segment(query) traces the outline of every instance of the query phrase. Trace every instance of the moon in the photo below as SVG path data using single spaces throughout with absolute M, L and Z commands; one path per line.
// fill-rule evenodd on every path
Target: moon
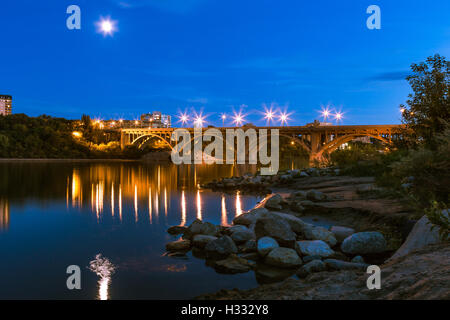
M 118 31 L 117 30 L 117 21 L 112 20 L 108 17 L 109 18 L 102 18 L 95 24 L 97 24 L 98 32 L 103 34 L 105 36 L 113 36 L 114 32 Z

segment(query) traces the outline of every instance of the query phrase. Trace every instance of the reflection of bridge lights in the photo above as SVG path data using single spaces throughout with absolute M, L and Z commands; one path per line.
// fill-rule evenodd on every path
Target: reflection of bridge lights
M 77 131 L 73 131 L 75 132 L 72 132 L 72 135 L 76 138 L 80 138 L 82 135 L 82 133 Z

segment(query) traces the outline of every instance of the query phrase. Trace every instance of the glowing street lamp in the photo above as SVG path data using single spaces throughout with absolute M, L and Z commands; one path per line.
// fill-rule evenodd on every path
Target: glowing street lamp
M 403 114 L 406 110 L 405 108 L 400 108 L 400 112 Z
M 271 108 L 270 110 L 266 110 L 266 112 L 264 117 L 267 121 L 269 127 L 270 125 L 270 121 L 275 117 L 275 113 L 274 113 Z
M 225 113 L 224 112 L 221 116 L 222 121 L 222 125 L 224 128 L 224 124 L 227 117 Z
M 233 123 L 237 126 L 241 126 L 244 121 L 245 121 L 244 116 L 240 111 L 237 115 L 236 112 L 233 117 Z
M 324 122 L 326 122 L 326 121 L 331 114 L 331 113 L 328 106 L 326 108 L 322 108 L 321 112 L 321 116 L 322 116 Z
M 178 122 L 182 124 L 182 126 L 186 126 L 185 125 L 189 120 L 189 118 L 186 113 L 182 113 L 177 117 L 179 118 Z
M 205 121 L 204 117 L 200 116 L 202 115 L 199 115 L 195 118 L 194 122 L 194 126 L 196 126 L 200 128 L 203 127 L 203 124 Z
M 280 114 L 279 119 L 281 122 L 282 127 L 283 125 L 287 125 L 288 120 L 290 120 L 289 115 L 291 115 L 285 112 Z
M 339 124 L 339 121 L 340 123 L 343 117 L 343 113 L 341 112 L 336 112 L 334 116 L 334 120 L 335 119 L 337 124 Z

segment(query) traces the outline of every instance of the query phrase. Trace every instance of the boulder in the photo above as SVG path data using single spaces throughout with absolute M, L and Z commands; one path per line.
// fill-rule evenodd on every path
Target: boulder
M 299 201 L 292 201 L 290 205 L 290 209 L 295 212 L 300 213 L 304 211 L 305 209 L 301 204 Z
M 191 236 L 193 236 L 197 234 L 200 234 L 202 230 L 203 222 L 199 219 L 195 219 L 188 228 L 187 233 L 188 234 Z
M 195 235 L 193 239 L 193 246 L 199 248 L 204 248 L 209 242 L 217 239 L 217 237 L 213 236 L 205 235 L 197 234 L 199 235 Z
M 235 225 L 239 225 L 250 226 L 250 225 L 255 223 L 258 218 L 263 214 L 270 211 L 262 207 L 259 208 L 256 208 L 240 215 L 235 218 L 234 217 L 233 224 Z
M 329 246 L 327 243 L 321 240 L 314 240 L 312 241 L 297 241 L 296 243 L 296 247 L 295 247 L 298 254 L 304 256 L 312 256 L 327 257 L 333 254 L 334 254 L 334 252 Z
M 220 227 L 213 224 L 209 222 L 204 222 L 200 230 L 200 234 L 214 236 L 218 235 L 219 231 L 220 231 Z
M 273 238 L 282 246 L 293 248 L 295 243 L 296 238 L 296 234 L 292 230 L 289 224 L 284 220 L 278 219 L 274 217 L 268 217 L 264 218 L 261 218 L 256 221 L 255 228 L 255 233 L 257 239 L 267 236 Z
M 231 237 L 236 244 L 241 244 L 247 242 L 247 241 L 255 238 L 255 236 L 254 232 L 246 228 L 246 230 L 238 230 L 231 233 Z
M 353 263 L 360 263 L 364 264 L 365 262 L 362 256 L 356 256 L 350 261 Z
M 238 249 L 232 239 L 228 236 L 223 236 L 219 238 L 211 241 L 206 244 L 205 249 L 206 259 L 212 259 L 216 260 L 223 259 L 233 253 L 237 253 Z
M 388 261 L 404 256 L 411 252 L 432 244 L 436 244 L 441 242 L 439 235 L 439 230 L 436 226 L 434 229 L 428 219 L 425 215 L 419 220 L 418 220 L 409 234 L 406 240 L 403 244 L 394 254 Z
M 346 238 L 355 233 L 355 230 L 351 228 L 339 226 L 332 226 L 330 229 L 330 233 L 331 231 L 334 235 L 338 243 L 342 243 L 345 239 Z
M 234 225 L 229 228 L 229 232 L 232 233 L 238 231 L 246 231 L 249 229 L 246 226 L 242 225 Z
M 291 198 L 293 198 L 297 200 L 306 200 L 306 192 L 304 191 L 297 191 L 291 194 Z
M 300 177 L 309 177 L 309 174 L 307 172 L 303 171 L 300 172 Z
M 268 199 L 266 201 L 264 205 L 265 208 L 273 210 L 281 210 L 282 208 L 281 204 L 283 200 L 280 194 L 274 194 Z
M 262 256 L 266 256 L 269 252 L 275 248 L 278 248 L 279 246 L 276 240 L 270 237 L 261 237 L 257 242 L 257 252 Z
M 169 234 L 176 235 L 182 234 L 186 232 L 188 228 L 189 227 L 183 226 L 170 226 L 167 231 Z
M 341 245 L 341 249 L 344 253 L 351 254 L 364 254 L 381 253 L 386 251 L 386 241 L 383 235 L 379 232 L 362 232 L 353 234 L 345 239 Z
M 324 262 L 328 270 L 350 270 L 354 269 L 359 270 L 363 270 L 365 271 L 369 265 L 367 264 L 361 263 L 357 263 L 349 262 L 333 259 L 326 259 L 322 262 Z
M 333 233 L 322 227 L 309 225 L 304 231 L 303 234 L 306 239 L 311 240 L 320 240 L 324 241 L 330 245 L 331 246 L 337 245 L 337 241 Z
M 251 270 L 251 266 L 246 259 L 239 257 L 234 254 L 231 254 L 230 256 L 225 259 L 217 261 L 214 262 L 214 268 L 216 271 L 220 273 L 231 274 L 243 273 L 247 272 Z
M 250 240 L 246 241 L 244 244 L 238 247 L 238 251 L 241 253 L 248 253 L 257 251 L 257 246 L 255 238 Z
M 315 201 L 321 201 L 326 199 L 326 195 L 323 193 L 319 191 L 315 190 L 311 190 L 307 192 L 306 197 L 308 200 Z
M 187 251 L 190 249 L 191 245 L 191 241 L 189 240 L 179 240 L 177 241 L 173 241 L 166 244 L 166 247 L 167 251 L 173 251 L 171 252 L 182 251 Z
M 310 262 L 301 267 L 297 272 L 297 276 L 300 278 L 304 278 L 308 275 L 315 272 L 321 272 L 326 270 L 326 266 L 325 263 L 320 260 L 314 260 Z
M 269 252 L 265 259 L 266 264 L 282 268 L 294 268 L 299 267 L 303 262 L 294 249 L 279 247 L 279 248 L 275 248 Z
M 303 263 L 305 263 L 305 264 L 310 262 L 314 260 L 320 260 L 323 258 L 320 256 L 313 255 L 310 255 L 302 257 Z
M 276 212 L 272 211 L 265 214 L 263 217 L 272 217 L 286 221 L 290 226 L 293 232 L 300 233 L 304 232 L 305 228 L 307 228 L 309 224 L 306 223 L 302 220 L 301 219 L 294 216 L 293 215 L 280 212 Z

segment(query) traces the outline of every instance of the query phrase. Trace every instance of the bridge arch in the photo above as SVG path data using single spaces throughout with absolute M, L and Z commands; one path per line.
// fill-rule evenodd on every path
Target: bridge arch
M 363 137 L 365 136 L 376 139 L 384 143 L 385 144 L 391 144 L 391 141 L 379 135 L 377 135 L 366 133 L 358 133 L 354 134 L 349 134 L 342 136 L 338 137 L 322 146 L 318 152 L 316 154 L 312 155 L 315 159 L 321 159 L 324 153 L 329 154 L 330 154 L 337 149 L 343 144 L 349 142 L 354 139 L 359 137 Z
M 166 140 L 166 139 L 159 135 L 150 133 L 146 133 L 134 139 L 131 143 L 132 145 L 137 144 L 138 141 L 143 140 L 145 141 L 141 141 L 138 145 L 138 148 L 142 148 L 145 143 L 153 137 L 157 138 L 162 141 L 163 141 L 165 145 L 167 145 L 172 151 L 173 149 L 173 148 L 169 141 Z M 143 138 L 148 138 L 144 140 Z

